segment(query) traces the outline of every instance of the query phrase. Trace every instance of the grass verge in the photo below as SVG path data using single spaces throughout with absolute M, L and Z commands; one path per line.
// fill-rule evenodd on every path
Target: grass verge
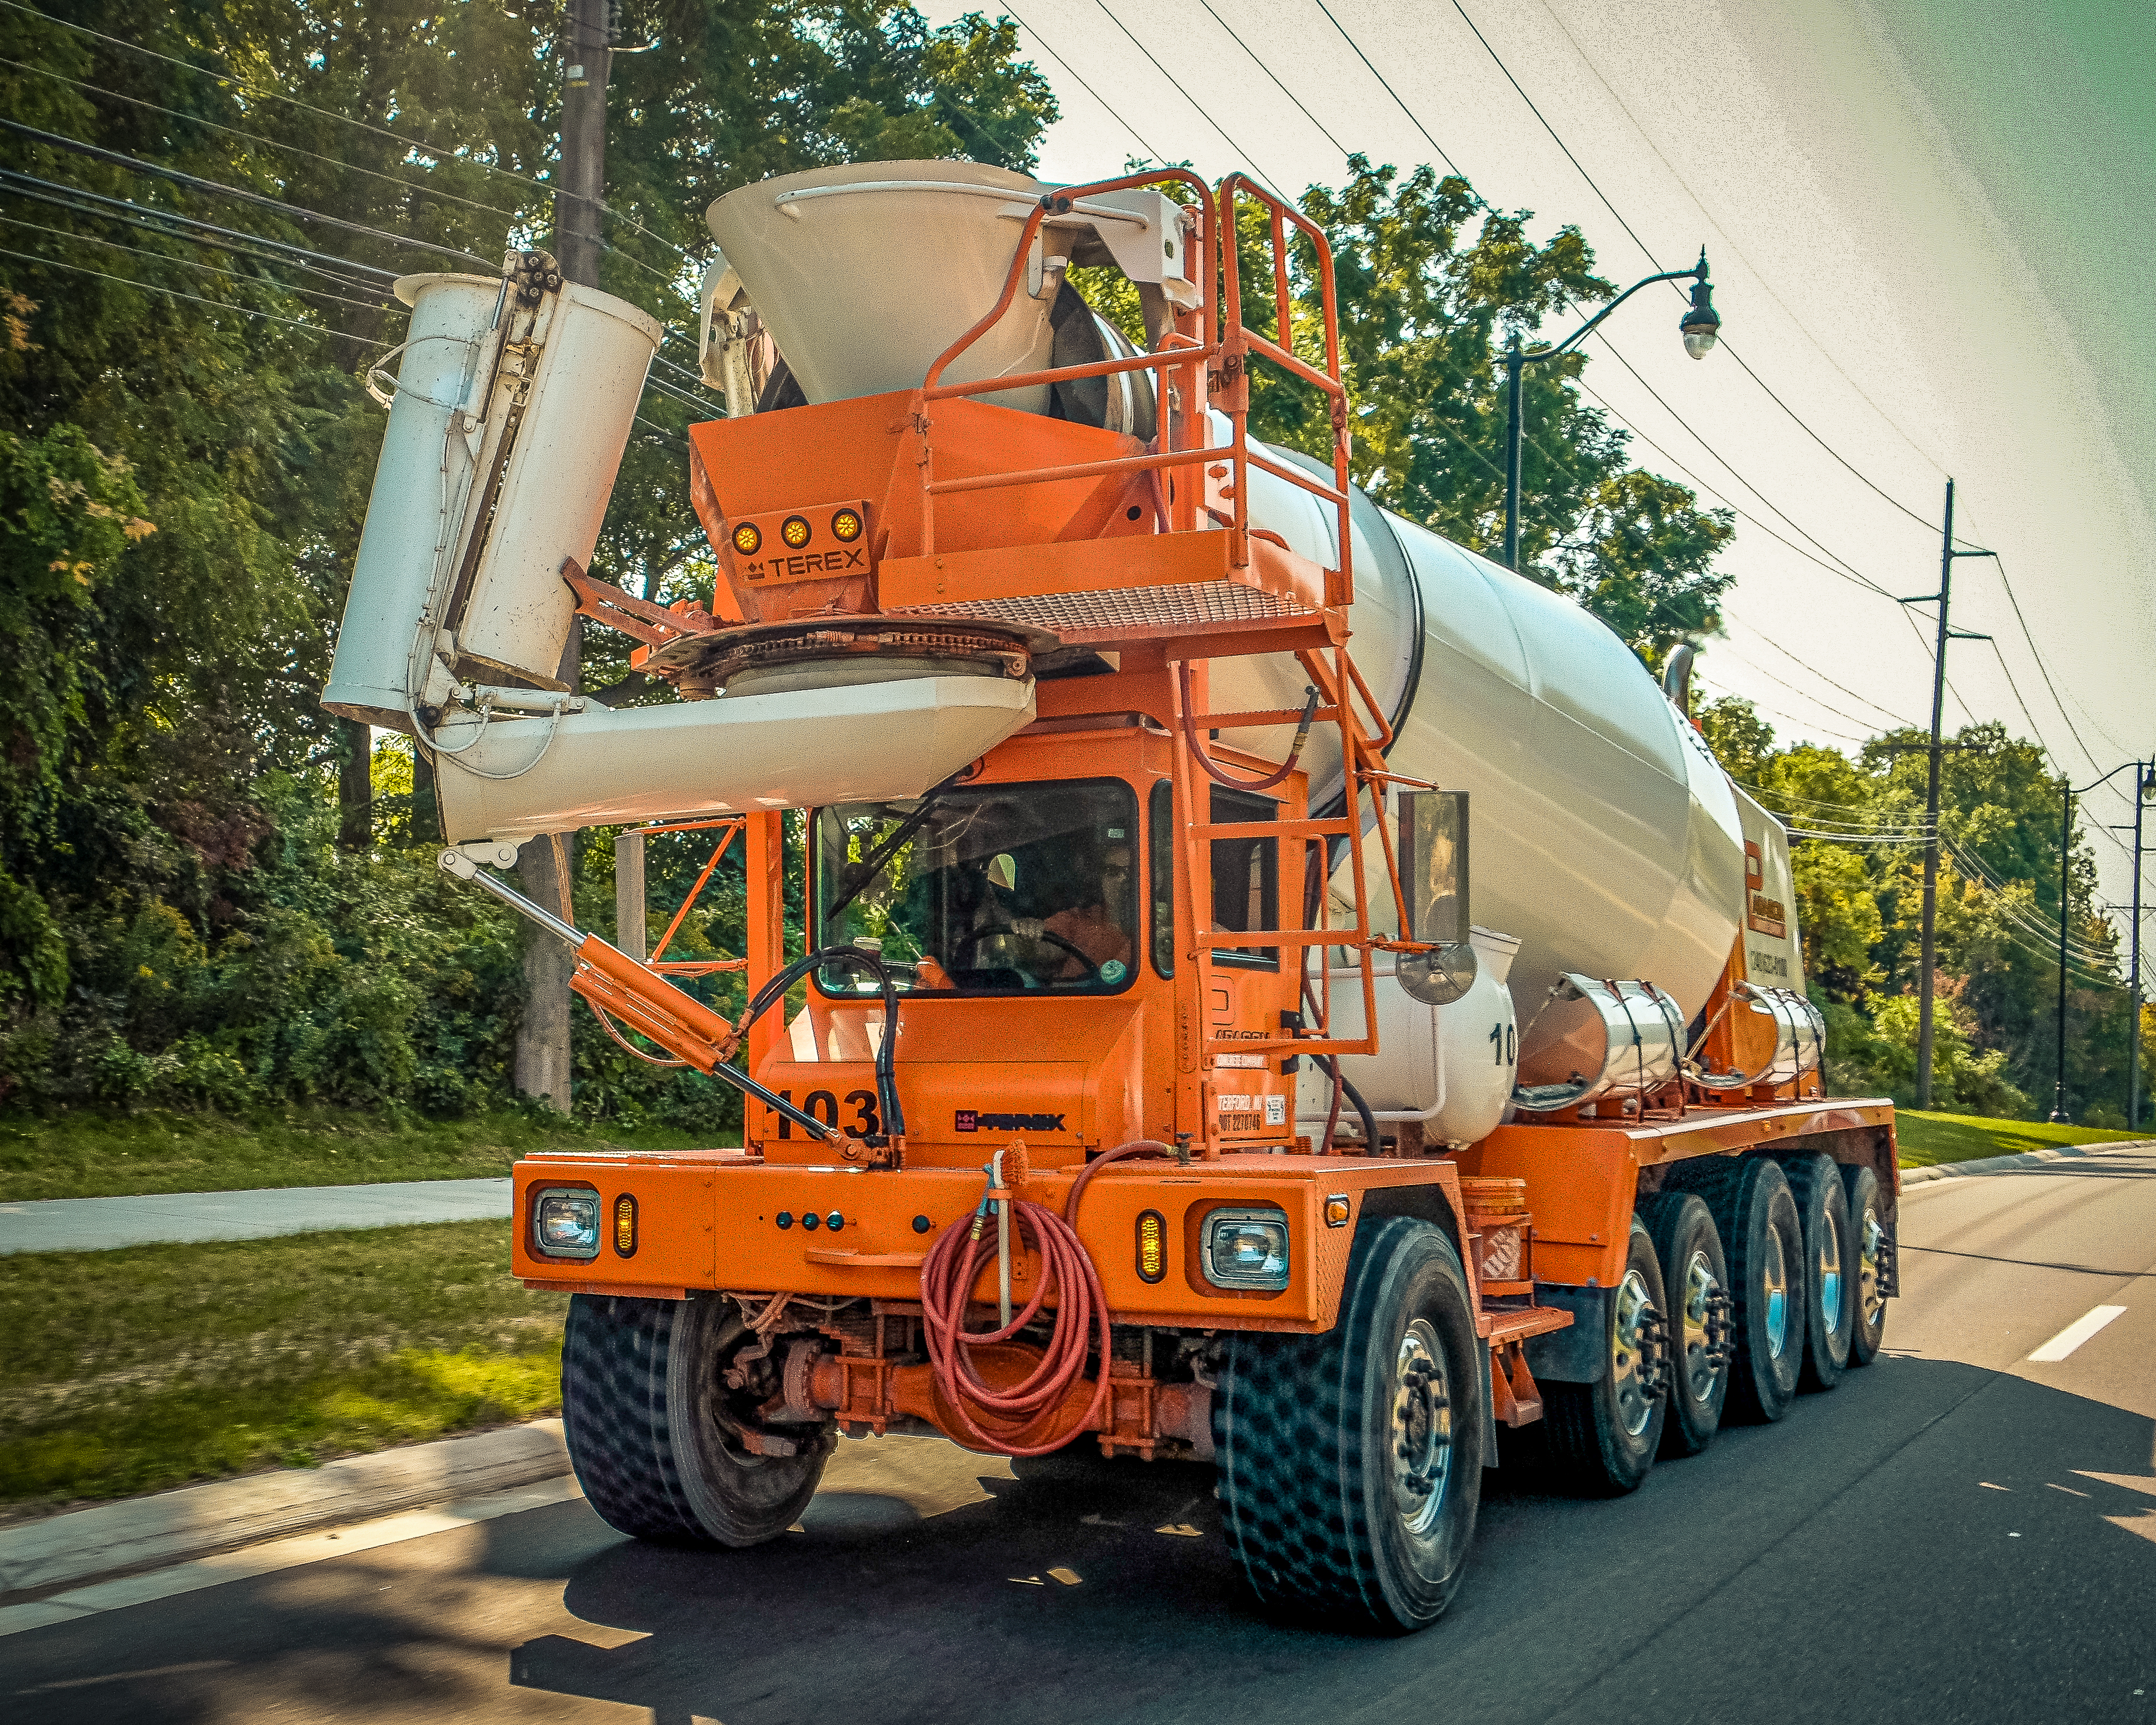
M 234 1117 L 173 1111 L 110 1115 L 85 1111 L 42 1116 L 0 1116 L 0 1202 L 60 1198 L 358 1183 L 506 1174 L 516 1157 L 536 1150 L 589 1148 L 668 1149 L 704 1147 L 712 1140 L 662 1127 L 623 1131 L 506 1111 L 460 1121 L 396 1123 L 366 1113 L 313 1108 Z
M 2027 1122 L 1897 1109 L 1897 1153 L 1902 1167 L 1928 1166 L 2071 1145 L 2134 1140 L 2149 1134 Z
M 510 1277 L 507 1230 L 490 1221 L 290 1236 L 266 1240 L 16 1255 L 0 1260 L 0 1504 L 20 1510 L 136 1493 L 269 1466 L 301 1465 L 556 1411 L 565 1296 L 530 1292 Z

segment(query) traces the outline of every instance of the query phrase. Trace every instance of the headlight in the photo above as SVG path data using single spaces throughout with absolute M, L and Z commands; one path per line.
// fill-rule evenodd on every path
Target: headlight
M 597 1192 L 578 1189 L 552 1189 L 539 1194 L 533 1211 L 534 1250 L 547 1257 L 588 1260 L 598 1255 L 601 1224 L 601 1202 Z
M 1289 1286 L 1289 1231 L 1285 1211 L 1267 1206 L 1215 1209 L 1206 1219 L 1203 1266 L 1208 1280 L 1223 1289 L 1281 1291 Z

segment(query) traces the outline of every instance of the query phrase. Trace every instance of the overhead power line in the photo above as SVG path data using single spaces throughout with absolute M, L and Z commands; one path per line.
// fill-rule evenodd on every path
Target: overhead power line
M 456 248 L 448 247 L 316 212 L 259 193 L 227 185 L 79 140 L 33 127 L 0 116 L 0 128 L 43 144 L 167 181 L 215 197 L 222 197 L 270 209 L 303 221 L 319 223 L 390 243 L 495 269 L 500 262 Z
M 1743 624 L 1770 648 L 1830 686 L 1871 708 L 1900 727 L 1912 729 L 1921 728 L 1912 721 L 1904 718 L 1872 700 L 1842 685 L 1782 645 L 1771 634 L 1725 609 L 1724 616 Z
M 1766 274 L 1755 264 L 1715 218 L 1707 205 L 1668 157 L 1549 1 L 1542 0 L 1543 9 L 1573 49 L 1580 61 L 1717 234 L 1721 244 L 1749 269 L 1760 288 L 1851 388 L 1915 453 L 1943 478 L 1947 470 L 1848 370 L 1780 295 Z
M 198 116 L 172 110 L 141 98 L 67 76 L 49 69 L 0 57 L 0 64 L 28 72 L 107 99 L 124 102 L 195 126 L 396 186 L 405 190 L 504 218 L 512 222 L 521 219 L 517 212 L 502 209 L 424 182 L 388 174 Z
M 0 249 L 0 256 L 13 258 L 42 267 L 59 269 L 111 281 L 135 289 L 294 327 L 319 335 L 333 336 L 371 347 L 380 344 L 329 326 L 283 316 L 228 301 L 208 298 L 33 254 Z
M 1047 41 L 1035 28 L 1017 15 L 1010 7 L 1005 5 L 1001 8 L 1030 34 L 1043 49 L 1142 147 L 1148 159 L 1156 163 L 1165 163 L 1165 156 L 1151 144 L 1112 106 L 1092 88 Z
M 362 301 L 270 278 L 252 275 L 203 263 L 96 237 L 24 221 L 16 218 L 0 216 L 0 223 L 60 238 L 72 242 L 103 247 L 184 269 L 193 270 L 254 286 L 326 300 L 332 303 L 373 311 L 398 310 L 388 300 Z
M 1451 0 L 1455 9 L 1502 74 L 1597 198 L 1657 271 L 1666 267 L 1610 200 L 1516 78 L 1459 0 Z M 1896 499 L 1843 456 L 1755 373 L 1725 340 L 1721 346 L 1777 407 L 1851 475 L 1895 509 L 1928 529 L 1934 524 Z
M 1256 167 L 1255 157 L 1234 140 L 1180 81 L 1177 80 L 1136 35 L 1106 4 L 1106 0 L 1094 0 L 1096 6 L 1147 60 L 1175 88 L 1211 129 L 1223 139 L 1235 155 L 1250 164 L 1252 173 L 1258 173 L 1275 195 L 1287 202 L 1286 195 Z
M 221 225 L 153 205 L 142 205 L 0 167 L 0 189 L 80 213 L 105 215 L 173 238 L 216 246 L 221 241 L 244 241 L 295 260 L 333 266 L 348 274 L 373 275 L 387 285 L 395 280 L 399 272 Z M 173 225 L 197 231 L 183 235 L 171 233 Z M 236 246 L 222 245 L 220 249 L 238 250 Z M 211 239 L 200 239 L 203 234 L 217 236 Z
M 241 74 L 228 69 L 222 73 L 47 13 L 19 0 L 0 0 L 0 5 L 122 49 L 234 87 L 253 100 L 277 101 L 332 122 L 362 131 L 438 158 L 458 162 L 558 196 L 557 188 L 547 182 L 464 154 L 454 146 L 444 146 L 323 108 L 278 91 L 256 89 Z M 653 232 L 625 213 L 601 203 L 595 206 L 600 216 L 622 223 L 684 259 L 690 255 L 686 249 Z

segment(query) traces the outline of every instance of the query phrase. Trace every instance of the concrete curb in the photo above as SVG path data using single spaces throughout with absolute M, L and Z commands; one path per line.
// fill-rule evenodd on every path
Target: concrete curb
M 2039 1167 L 2059 1160 L 2118 1153 L 2156 1151 L 2156 1138 L 2051 1147 L 1964 1162 L 1902 1168 L 1900 1178 L 1902 1189 L 1944 1180 Z
M 560 1420 L 547 1420 L 345 1459 L 316 1469 L 289 1469 L 198 1486 L 62 1514 L 0 1530 L 0 1594 L 43 1592 L 100 1576 L 182 1562 L 326 1527 L 367 1520 L 449 1500 L 477 1497 L 567 1474 L 570 1465 Z

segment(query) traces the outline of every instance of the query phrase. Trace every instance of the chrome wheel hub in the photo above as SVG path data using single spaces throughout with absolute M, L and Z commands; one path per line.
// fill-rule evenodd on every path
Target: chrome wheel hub
M 1640 1273 L 1630 1270 L 1615 1291 L 1611 1349 L 1611 1368 L 1619 1417 L 1627 1434 L 1636 1438 L 1645 1430 L 1666 1386 L 1666 1364 L 1663 1356 L 1665 1327 Z
M 1816 1269 L 1820 1291 L 1820 1311 L 1828 1333 L 1839 1332 L 1843 1296 L 1842 1255 L 1839 1228 L 1831 1214 L 1825 1214 L 1819 1246 L 1819 1260 Z
M 1677 1367 L 1683 1374 L 1686 1390 L 1693 1403 L 1704 1404 L 1711 1399 L 1717 1378 L 1726 1368 L 1728 1358 L 1729 1297 L 1716 1276 L 1707 1255 L 1702 1250 L 1694 1252 L 1686 1267 L 1682 1291 L 1681 1356 Z
M 1779 1359 L 1784 1349 L 1789 1326 L 1789 1270 L 1781 1234 L 1770 1228 L 1768 1231 L 1760 1270 L 1762 1289 L 1764 1297 L 1767 1338 L 1769 1356 Z
M 1393 1484 L 1396 1509 L 1409 1533 L 1425 1534 L 1436 1523 L 1443 1505 L 1450 1465 L 1452 1415 L 1440 1343 L 1431 1323 L 1419 1317 L 1409 1325 L 1398 1349 L 1392 1418 Z
M 1861 1219 L 1860 1237 L 1860 1314 L 1867 1330 L 1876 1327 L 1883 1317 L 1885 1296 L 1881 1291 L 1881 1260 L 1884 1250 L 1885 1233 L 1875 1209 L 1867 1206 Z

